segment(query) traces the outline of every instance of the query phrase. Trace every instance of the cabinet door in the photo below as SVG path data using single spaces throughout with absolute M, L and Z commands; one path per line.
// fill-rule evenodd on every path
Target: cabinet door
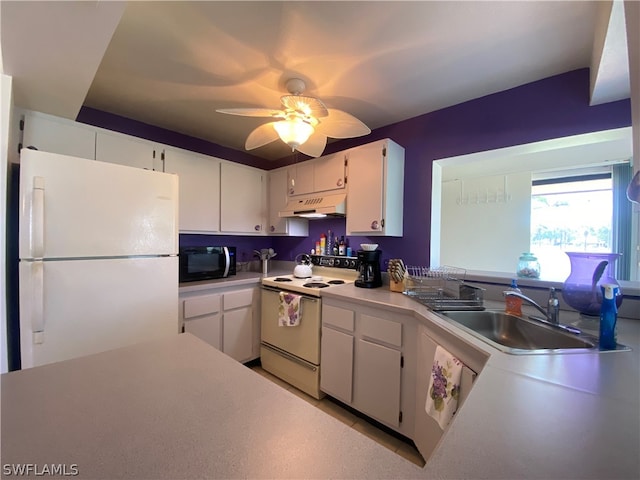
M 184 331 L 192 334 L 203 340 L 219 350 L 222 350 L 222 338 L 221 334 L 222 330 L 221 315 L 218 313 L 217 313 L 195 318 L 185 319 L 184 324 Z
M 280 169 L 268 172 L 269 183 L 268 186 L 269 207 L 268 216 L 268 233 L 273 234 L 283 234 L 293 236 L 308 236 L 308 220 L 301 218 L 280 218 L 279 213 L 286 206 L 288 199 L 287 187 L 288 181 L 288 169 Z
M 25 117 L 24 122 L 23 147 L 34 147 L 38 150 L 89 159 L 95 159 L 96 131 L 91 128 L 78 123 L 42 114 L 28 113 Z
M 186 151 L 166 149 L 165 154 L 165 172 L 177 174 L 179 178 L 179 228 L 180 232 L 205 233 L 214 233 L 219 231 L 220 207 L 220 177 L 219 162 L 216 158 L 202 156 Z
M 359 339 L 356 348 L 356 355 L 354 369 L 354 407 L 366 414 L 378 420 L 391 426 L 398 427 L 400 423 L 401 360 L 401 352 L 378 344 Z
M 96 160 L 151 170 L 162 170 L 162 151 L 156 151 L 153 143 L 138 138 L 116 133 L 107 133 L 98 131 L 96 138 Z
M 321 390 L 348 404 L 352 404 L 353 367 L 354 337 L 345 333 L 340 332 L 331 328 L 323 327 L 321 341 Z
M 313 161 L 314 165 L 313 175 L 314 183 L 314 192 L 320 192 L 345 188 L 345 153 L 337 153 L 319 158 Z
M 287 169 L 288 175 L 288 195 L 293 196 L 312 193 L 314 189 L 314 165 L 313 161 L 306 161 L 297 164 Z
M 265 221 L 266 213 L 264 198 L 264 184 L 263 171 L 258 169 L 228 162 L 221 162 L 221 171 L 220 204 L 221 208 L 220 219 L 221 231 L 227 233 L 263 233 L 263 225 Z
M 268 188 L 269 194 L 269 208 L 268 223 L 269 233 L 287 233 L 287 219 L 278 217 L 278 212 L 286 206 L 288 198 L 287 190 L 288 176 L 288 169 L 281 169 L 268 172 L 269 180 L 269 184 Z
M 240 362 L 244 362 L 250 360 L 252 356 L 253 338 L 252 332 L 253 316 L 251 307 L 244 307 L 238 309 L 224 312 L 223 335 L 223 352 Z
M 347 201 L 346 224 L 347 234 L 351 235 L 360 234 L 369 234 L 382 232 L 384 222 L 383 217 L 384 165 L 380 147 L 372 147 L 367 145 L 349 151 L 348 158 L 349 175 L 348 180 L 349 188 Z

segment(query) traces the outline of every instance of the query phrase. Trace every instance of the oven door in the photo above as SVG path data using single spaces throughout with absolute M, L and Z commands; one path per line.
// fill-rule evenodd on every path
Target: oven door
M 300 325 L 289 327 L 278 325 L 279 297 L 280 290 L 262 286 L 261 315 L 261 341 L 316 365 L 320 365 L 321 301 L 319 297 L 301 295 L 301 311 Z M 287 292 L 293 294 L 300 295 L 294 292 Z

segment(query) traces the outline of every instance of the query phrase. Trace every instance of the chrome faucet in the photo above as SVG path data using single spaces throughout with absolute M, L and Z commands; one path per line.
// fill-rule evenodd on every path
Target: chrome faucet
M 543 314 L 546 321 L 553 324 L 558 325 L 559 323 L 559 301 L 556 295 L 555 288 L 551 287 L 549 290 L 549 296 L 546 311 L 538 304 L 535 301 L 519 292 L 513 291 L 505 291 L 504 296 L 515 296 L 527 302 Z
M 505 291 L 502 293 L 506 296 L 514 296 L 520 298 L 528 303 L 539 311 L 544 315 L 544 319 L 536 316 L 530 316 L 529 318 L 561 329 L 576 334 L 582 333 L 579 329 L 568 325 L 559 324 L 559 301 L 556 295 L 555 288 L 551 287 L 549 291 L 549 296 L 547 308 L 546 310 L 530 298 L 516 291 Z

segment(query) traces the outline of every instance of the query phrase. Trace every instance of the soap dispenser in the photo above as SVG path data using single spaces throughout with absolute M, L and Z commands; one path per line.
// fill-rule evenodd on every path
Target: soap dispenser
M 601 307 L 599 333 L 599 348 L 605 350 L 611 350 L 616 349 L 617 345 L 616 333 L 617 311 L 616 297 L 618 293 L 619 289 L 618 285 L 612 284 L 602 284 L 601 288 L 603 296 Z
M 506 313 L 518 316 L 522 316 L 522 299 L 516 296 L 512 295 L 505 295 L 505 311 Z M 512 279 L 510 288 L 507 290 L 512 292 L 522 293 L 520 289 L 518 288 L 516 280 Z

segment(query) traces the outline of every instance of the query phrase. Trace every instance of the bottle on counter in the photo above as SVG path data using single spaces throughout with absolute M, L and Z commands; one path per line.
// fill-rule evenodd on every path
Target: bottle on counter
M 337 235 L 334 239 L 333 246 L 333 254 L 334 256 L 338 256 L 339 254 L 339 241 Z
M 345 253 L 347 257 L 351 257 L 352 255 L 352 248 L 350 247 L 348 237 L 345 240 L 346 249 L 345 247 L 346 252 Z
M 334 246 L 333 235 L 331 230 L 328 230 L 327 234 L 326 249 L 324 253 L 322 254 L 329 255 L 333 255 L 333 250 Z
M 326 253 L 327 244 L 326 243 L 326 236 L 323 232 L 320 236 L 320 250 L 319 255 L 325 255 Z
M 346 253 L 346 247 L 345 240 L 344 236 L 341 236 L 339 243 L 339 250 L 338 254 L 343 257 Z
M 522 314 L 522 299 L 515 296 L 509 295 L 505 295 L 505 312 L 512 315 L 521 316 Z M 513 291 L 518 293 L 522 293 L 520 289 L 518 288 L 516 280 L 512 278 L 511 287 L 506 291 Z
M 617 313 L 617 309 L 616 298 L 619 290 L 619 286 L 614 284 L 602 284 L 601 288 L 603 296 L 601 307 L 599 334 L 599 347 L 604 350 L 612 350 L 617 348 L 617 337 L 616 333 Z

